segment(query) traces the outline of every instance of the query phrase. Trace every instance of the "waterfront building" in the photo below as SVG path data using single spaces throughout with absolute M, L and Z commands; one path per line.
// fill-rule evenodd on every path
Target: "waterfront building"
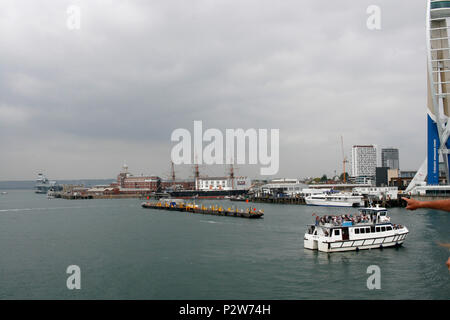
M 399 169 L 399 150 L 395 148 L 382 148 L 381 151 L 381 167 L 386 167 L 390 169 Z
M 150 191 L 159 191 L 161 187 L 161 179 L 157 176 L 151 175 L 145 176 L 143 175 L 139 176 L 135 176 L 128 172 L 128 165 L 124 164 L 123 168 L 117 177 L 117 183 L 110 184 L 113 186 L 118 187 L 121 189 L 146 189 Z
M 385 199 L 396 200 L 398 197 L 398 187 L 390 187 L 386 186 L 380 187 L 375 187 L 369 186 L 371 187 L 359 187 L 353 188 L 352 192 L 355 194 L 358 194 L 369 197 L 374 198 L 377 200 L 381 200 Z
M 159 188 L 161 183 L 161 179 L 159 177 L 155 176 L 130 176 L 124 177 L 119 174 L 118 179 L 118 183 L 120 187 L 125 188 L 133 188 L 137 189 L 142 188 L 147 188 L 155 191 Z
M 417 171 L 408 171 L 404 170 L 406 171 L 400 171 L 396 174 L 395 170 L 389 178 L 389 186 L 395 186 L 399 187 L 399 189 L 403 190 L 410 185 L 411 182 L 414 178 L 417 173 Z
M 388 169 L 387 172 L 388 186 L 392 186 L 392 181 L 394 178 L 398 178 L 400 175 L 400 170 L 398 169 Z
M 303 189 L 307 188 L 307 185 L 301 182 L 297 179 L 274 179 L 270 181 L 271 182 L 258 187 L 255 191 L 256 195 L 259 196 L 271 195 L 272 196 L 295 196 L 301 194 Z
M 388 172 L 389 168 L 387 167 L 376 167 L 376 186 L 379 187 L 384 187 L 388 186 Z
M 376 175 L 377 157 L 376 146 L 372 145 L 354 145 L 352 148 L 352 176 L 355 180 L 354 179 L 355 183 L 372 183 Z
M 250 178 L 246 177 L 232 177 L 229 176 L 225 177 L 197 177 L 195 181 L 195 189 L 203 191 L 222 190 L 226 191 L 231 190 L 247 190 L 251 187 L 251 182 Z

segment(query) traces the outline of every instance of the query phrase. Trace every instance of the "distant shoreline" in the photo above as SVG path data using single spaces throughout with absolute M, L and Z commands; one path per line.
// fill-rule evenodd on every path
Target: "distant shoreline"
M 34 189 L 36 182 L 33 180 L 23 180 L 21 181 L 0 181 L 0 190 L 27 190 Z M 54 180 L 59 184 L 69 184 L 80 185 L 91 186 L 107 184 L 108 185 L 116 180 L 114 179 L 76 179 L 72 180 Z

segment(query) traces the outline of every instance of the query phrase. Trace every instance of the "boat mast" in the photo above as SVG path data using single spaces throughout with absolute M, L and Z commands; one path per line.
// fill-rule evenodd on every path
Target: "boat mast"
M 195 190 L 198 190 L 198 182 L 199 184 L 198 180 L 200 176 L 199 171 L 199 167 L 197 161 L 197 156 L 195 156 L 194 169 L 194 176 Z
M 173 188 L 175 186 L 175 182 L 176 178 L 175 174 L 174 165 L 173 161 L 171 161 L 171 170 L 172 184 Z
M 234 170 L 233 163 L 231 163 L 230 168 L 230 173 L 229 177 L 231 181 L 232 186 L 232 190 L 234 190 Z

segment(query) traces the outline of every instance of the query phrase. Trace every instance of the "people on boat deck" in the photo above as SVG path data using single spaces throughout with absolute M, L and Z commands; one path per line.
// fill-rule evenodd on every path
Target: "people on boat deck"
M 341 226 L 343 222 L 352 222 L 352 225 L 359 223 L 371 223 L 376 222 L 376 216 L 371 214 L 361 214 L 354 216 L 352 214 L 348 215 L 347 214 L 343 215 L 337 216 L 328 215 L 320 216 L 316 215 L 315 222 L 315 226 L 323 225 L 327 224 L 331 224 L 334 226 Z M 395 230 L 404 228 L 399 224 L 393 224 L 392 227 Z
M 315 225 L 331 224 L 335 226 L 340 226 L 344 222 L 351 222 L 352 224 L 365 223 L 372 223 L 376 222 L 376 217 L 373 213 L 369 214 L 360 213 L 360 214 L 354 216 L 351 214 L 336 215 L 332 216 L 333 215 L 328 215 L 320 216 L 316 215 L 315 221 Z

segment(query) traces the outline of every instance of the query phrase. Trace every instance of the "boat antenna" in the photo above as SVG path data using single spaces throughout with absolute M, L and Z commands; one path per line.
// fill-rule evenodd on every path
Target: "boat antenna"
M 198 163 L 197 159 L 197 155 L 195 155 L 194 168 L 194 177 L 195 189 L 198 190 L 198 180 L 200 176 Z

